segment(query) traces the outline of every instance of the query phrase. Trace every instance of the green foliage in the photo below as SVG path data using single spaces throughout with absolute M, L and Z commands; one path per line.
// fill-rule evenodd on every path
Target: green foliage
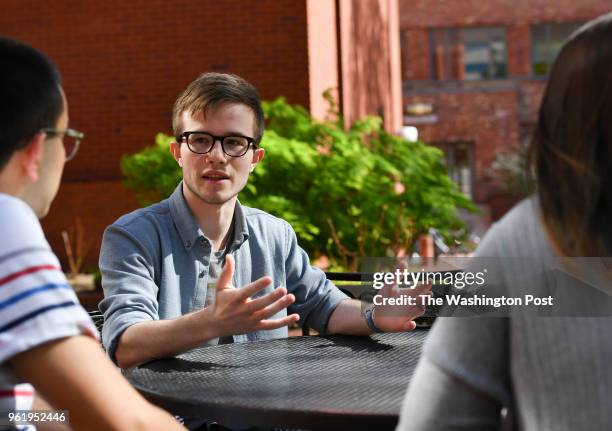
M 134 192 L 138 201 L 144 206 L 162 200 L 170 195 L 182 178 L 182 173 L 170 152 L 170 144 L 175 138 L 158 133 L 155 139 L 155 144 L 146 148 L 139 152 L 132 155 L 123 156 L 120 163 L 120 167 L 125 179 L 125 185 Z
M 296 231 L 301 245 L 313 259 L 325 254 L 336 268 L 357 270 L 360 257 L 394 255 L 402 251 L 410 252 L 415 239 L 430 228 L 437 228 L 448 240 L 464 236 L 464 226 L 457 216 L 458 207 L 474 210 L 472 202 L 462 194 L 448 176 L 440 150 L 420 142 L 410 142 L 384 131 L 380 117 L 367 117 L 355 123 L 346 131 L 342 126 L 342 117 L 336 112 L 330 112 L 336 118 L 323 122 L 314 121 L 303 107 L 289 105 L 283 98 L 262 104 L 268 123 L 262 146 L 266 152 L 264 160 L 251 175 L 249 183 L 239 197 L 242 203 L 271 213 L 288 221 Z M 122 170 L 127 179 L 126 184 L 137 193 L 143 203 L 156 201 L 170 194 L 180 179 L 181 172 L 166 148 L 170 139 L 158 134 L 156 145 L 122 160 Z

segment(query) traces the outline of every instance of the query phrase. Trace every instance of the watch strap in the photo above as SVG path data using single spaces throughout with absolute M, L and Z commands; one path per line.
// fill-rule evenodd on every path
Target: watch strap
M 364 309 L 363 314 L 365 321 L 370 330 L 374 332 L 375 333 L 384 333 L 384 331 L 377 327 L 374 322 L 373 317 L 373 313 L 375 308 L 375 304 L 370 304 L 372 305 L 369 305 Z

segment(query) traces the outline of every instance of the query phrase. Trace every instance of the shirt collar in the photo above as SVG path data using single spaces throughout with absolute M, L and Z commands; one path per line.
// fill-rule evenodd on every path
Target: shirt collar
M 184 198 L 182 191 L 182 180 L 169 198 L 170 208 L 171 215 L 181 238 L 182 242 L 186 249 L 190 249 L 195 245 L 199 238 L 204 237 L 203 233 L 196 222 L 194 217 Z M 231 251 L 238 248 L 248 239 L 249 234 L 245 215 L 242 206 L 239 201 L 236 201 L 234 213 L 234 233 L 230 250 Z
M 237 249 L 248 239 L 249 235 L 247 223 L 243 208 L 239 201 L 237 199 L 234 214 L 234 223 L 235 221 L 233 243 L 231 247 L 230 246 L 230 251 Z

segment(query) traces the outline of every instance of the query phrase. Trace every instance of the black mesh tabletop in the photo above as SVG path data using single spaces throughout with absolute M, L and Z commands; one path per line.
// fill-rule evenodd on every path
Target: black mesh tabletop
M 230 427 L 261 426 L 280 426 L 310 429 L 394 429 L 402 400 L 417 363 L 427 330 L 416 330 L 401 334 L 378 334 L 371 337 L 336 336 L 294 337 L 283 339 L 222 345 L 196 349 L 173 358 L 153 361 L 125 372 L 127 379 L 149 400 L 175 414 L 209 419 Z

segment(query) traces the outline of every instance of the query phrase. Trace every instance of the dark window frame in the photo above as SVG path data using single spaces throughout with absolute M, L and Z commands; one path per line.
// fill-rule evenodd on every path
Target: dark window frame
M 434 81 L 455 81 L 472 82 L 505 79 L 509 79 L 508 62 L 508 34 L 507 27 L 502 25 L 486 25 L 484 26 L 454 27 L 433 27 L 428 30 L 429 44 L 430 79 Z M 489 30 L 500 31 L 504 34 L 502 38 L 504 50 L 503 62 L 499 63 L 503 68 L 503 74 L 499 76 L 486 77 L 482 77 L 475 79 L 460 79 L 453 76 L 449 71 L 453 68 L 452 59 L 452 48 L 454 44 L 462 44 L 465 52 L 464 32 L 472 30 Z M 436 43 L 439 38 L 443 38 L 445 72 L 444 76 L 439 76 L 441 72 L 437 70 L 436 47 Z M 465 76 L 466 61 L 464 56 L 463 68 Z
M 445 156 L 445 163 L 447 167 L 449 176 L 462 192 L 472 199 L 475 199 L 476 173 L 475 142 L 468 140 L 454 140 L 450 141 L 444 141 L 434 142 L 431 144 L 443 151 Z M 455 173 L 452 169 L 456 169 L 456 164 L 455 166 L 457 148 L 461 146 L 467 147 L 467 157 L 468 161 L 467 165 L 470 173 L 470 180 L 468 185 L 469 193 L 464 192 L 461 181 L 457 181 Z
M 554 25 L 558 27 L 563 26 L 573 26 L 574 28 L 566 35 L 564 40 L 559 42 L 564 42 L 577 28 L 584 24 L 584 21 L 569 21 L 567 22 L 547 22 L 535 23 L 530 25 L 530 44 L 531 76 L 537 78 L 544 78 L 548 77 L 551 66 L 554 62 L 558 53 L 551 53 L 553 46 L 552 34 Z M 546 72 L 542 74 L 536 73 L 536 50 L 534 49 L 535 45 L 535 33 L 537 33 L 538 29 L 543 29 L 545 34 L 546 56 L 547 57 L 545 61 L 537 62 L 546 65 Z

